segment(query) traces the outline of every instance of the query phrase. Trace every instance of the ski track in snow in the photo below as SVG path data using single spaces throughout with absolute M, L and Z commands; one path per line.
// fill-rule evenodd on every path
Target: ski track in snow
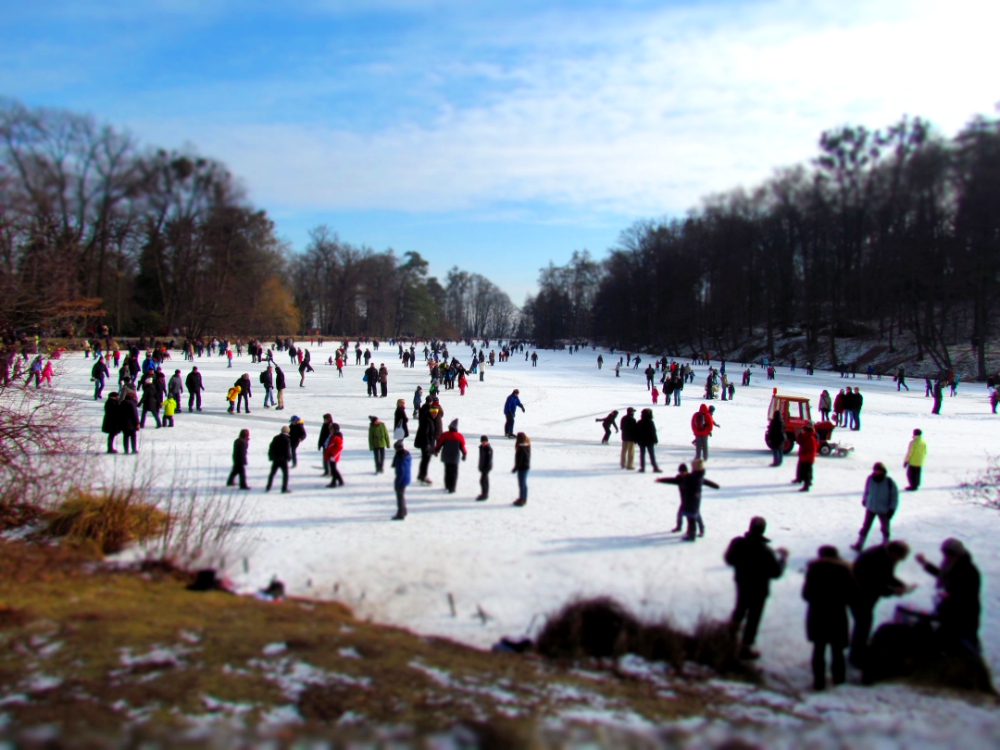
M 612 356 L 599 372 L 593 350 L 577 353 L 540 351 L 536 369 L 519 357 L 487 369 L 485 383 L 473 375 L 464 398 L 457 389 L 440 393 L 446 424 L 457 417 L 469 449 L 454 496 L 443 492 L 443 467 L 436 458 L 430 468 L 434 486 L 408 488 L 409 517 L 402 524 L 388 521 L 396 509 L 388 451 L 385 476 L 375 476 L 367 441 L 368 414 L 376 414 L 391 426 L 396 398 L 405 398 L 408 414 L 416 385 L 429 386 L 426 367 L 403 369 L 393 347 L 375 354 L 375 364 L 385 363 L 390 371 L 388 399 L 366 397 L 362 366 L 348 365 L 343 379 L 325 361 L 335 346 L 311 347 L 316 370 L 300 389 L 296 370 L 282 352 L 275 358 L 288 377 L 284 412 L 262 409 L 263 391 L 248 357 L 236 358 L 231 370 L 219 356 L 195 360 L 205 379 L 202 414 L 178 412 L 175 427 L 140 432 L 140 461 L 168 474 L 177 469 L 206 486 L 222 487 L 229 470 L 232 442 L 242 427 L 251 430 L 249 493 L 239 493 L 248 519 L 240 531 L 248 562 L 231 561 L 229 575 L 243 591 L 264 588 L 276 574 L 293 595 L 344 600 L 361 616 L 485 647 L 502 636 L 537 631 L 545 615 L 573 597 L 610 594 L 647 618 L 667 615 L 686 627 L 702 616 L 727 618 L 734 601 L 732 575 L 721 559 L 730 538 L 744 532 L 751 515 L 766 516 L 772 541 L 791 550 L 787 573 L 773 585 L 759 637 L 763 667 L 780 683 L 804 690 L 811 682 L 801 589 L 805 564 L 823 543 L 835 544 L 846 558 L 862 521 L 861 490 L 875 460 L 885 461 L 902 492 L 892 534 L 936 561 L 941 540 L 954 535 L 966 544 L 984 575 L 982 636 L 990 668 L 1000 670 L 1000 549 L 996 544 L 1000 513 L 967 503 L 954 493 L 960 482 L 986 467 L 987 454 L 1000 452 L 1000 417 L 992 416 L 983 384 L 964 383 L 957 398 L 946 397 L 942 416 L 932 416 L 919 379 L 910 392 L 897 393 L 892 380 L 847 379 L 865 395 L 861 432 L 837 429 L 833 437 L 856 448 L 847 458 L 817 458 L 813 491 L 804 495 L 793 484 L 795 455 L 773 469 L 763 439 L 771 389 L 811 398 L 814 411 L 823 387 L 835 395 L 845 381 L 834 373 L 779 370 L 776 381 L 767 382 L 760 367 L 732 402 L 713 401 L 720 426 L 711 440 L 707 475 L 723 487 L 703 491 L 707 537 L 688 545 L 671 533 L 679 500 L 676 488 L 653 484 L 654 475 L 619 470 L 620 435 L 602 447 L 602 427 L 593 420 L 615 409 L 652 407 L 643 372 L 625 368 L 615 379 Z M 658 434 L 657 459 L 667 476 L 693 457 L 690 417 L 700 404 L 706 367 L 697 365 L 695 383 L 685 386 L 682 407 L 654 406 Z M 102 404 L 91 400 L 90 360 L 73 352 L 61 361 L 57 385 L 81 396 L 83 425 L 106 475 L 130 476 L 136 458 L 103 455 Z M 294 414 L 304 419 L 308 433 L 289 483 L 294 494 L 265 493 L 268 442 Z M 517 493 L 512 440 L 503 439 L 503 402 L 518 387 L 527 413 L 518 412 L 515 431 L 525 430 L 534 443 L 527 507 L 511 507 Z M 316 444 L 322 415 L 328 411 L 342 427 L 346 442 L 340 468 L 347 486 L 328 490 Z M 905 493 L 904 453 L 914 427 L 923 429 L 929 452 L 920 492 Z M 490 501 L 477 504 L 479 435 L 489 434 L 495 451 Z M 911 558 L 897 568 L 902 580 L 920 584 L 906 604 L 931 607 L 935 583 Z M 252 415 L 227 415 L 225 392 L 243 371 L 251 374 Z M 889 619 L 899 598 L 881 602 L 876 620 Z M 407 446 L 413 455 L 415 479 L 420 452 L 411 447 L 417 421 L 411 419 Z M 191 370 L 176 351 L 164 370 Z M 451 355 L 469 361 L 468 347 L 450 346 Z M 728 373 L 738 382 L 743 368 L 730 363 Z M 868 543 L 880 538 L 876 523 Z

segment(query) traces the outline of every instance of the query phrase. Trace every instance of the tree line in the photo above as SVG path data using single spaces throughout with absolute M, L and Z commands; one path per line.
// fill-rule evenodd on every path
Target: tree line
M 516 325 L 518 312 L 507 296 L 481 275 L 451 269 L 444 284 L 428 274 L 428 263 L 417 253 L 378 252 L 344 243 L 323 226 L 316 229 L 305 252 L 295 253 L 279 238 L 267 213 L 251 204 L 236 179 L 223 163 L 188 151 L 145 148 L 135 137 L 84 115 L 58 110 L 28 108 L 14 101 L 0 99 L 0 334 L 33 329 L 77 334 L 104 324 L 119 334 L 260 335 L 313 332 L 333 336 L 508 336 Z
M 804 335 L 809 358 L 818 364 L 842 362 L 837 340 L 857 335 L 878 335 L 891 350 L 905 332 L 916 345 L 918 356 L 950 370 L 956 346 L 976 348 L 978 377 L 986 378 L 986 351 L 1000 294 L 1000 122 L 979 117 L 951 139 L 940 135 L 925 120 L 906 118 L 887 128 L 844 127 L 821 134 L 818 156 L 809 163 L 782 170 L 760 185 L 714 196 L 682 218 L 639 222 L 622 233 L 619 244 L 598 264 L 585 253 L 575 254 L 567 266 L 542 269 L 537 293 L 524 307 L 534 335 L 541 343 L 584 337 L 629 348 L 651 347 L 679 355 L 694 352 L 736 353 L 753 340 L 761 341 L 760 354 L 775 357 L 776 340 L 787 335 Z

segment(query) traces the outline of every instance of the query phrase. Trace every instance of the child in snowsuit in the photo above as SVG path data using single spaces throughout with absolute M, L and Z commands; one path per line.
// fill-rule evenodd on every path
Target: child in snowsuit
M 233 385 L 228 391 L 226 397 L 229 404 L 228 413 L 234 413 L 235 411 L 236 403 L 241 390 L 240 386 Z
M 652 398 L 652 402 L 655 406 L 658 403 L 659 391 L 655 385 L 653 385 L 651 391 Z
M 177 402 L 172 395 L 168 397 L 164 403 L 163 414 L 163 426 L 174 427 L 174 415 L 177 409 Z

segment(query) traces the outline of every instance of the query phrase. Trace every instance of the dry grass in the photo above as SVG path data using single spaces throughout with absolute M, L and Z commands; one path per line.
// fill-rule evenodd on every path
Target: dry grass
M 718 674 L 758 681 L 761 675 L 753 668 L 737 659 L 738 643 L 728 623 L 704 620 L 698 623 L 693 632 L 687 634 L 668 621 L 644 623 L 613 599 L 605 597 L 571 602 L 548 619 L 537 640 L 537 651 L 548 658 L 566 659 L 618 657 L 628 653 L 639 655 L 649 661 L 663 661 L 681 671 L 685 662 L 692 662 L 708 667 Z
M 134 486 L 123 488 L 113 488 L 104 493 L 75 489 L 70 491 L 69 497 L 54 510 L 46 514 L 48 522 L 46 533 L 52 536 L 92 544 L 103 554 L 113 554 L 121 551 L 131 544 L 162 535 L 170 522 L 169 515 L 147 500 L 138 487 Z

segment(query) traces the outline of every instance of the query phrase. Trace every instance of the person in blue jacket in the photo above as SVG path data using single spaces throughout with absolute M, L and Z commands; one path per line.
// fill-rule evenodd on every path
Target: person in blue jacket
M 397 501 L 397 514 L 390 520 L 404 520 L 407 514 L 405 499 L 405 490 L 411 481 L 411 475 L 412 459 L 410 453 L 405 449 L 403 440 L 399 440 L 394 444 L 395 452 L 392 463 L 395 477 L 394 485 Z
M 505 437 L 510 438 L 515 438 L 514 426 L 516 410 L 519 406 L 524 413 L 524 407 L 519 398 L 519 389 L 514 389 L 512 394 L 507 397 L 504 408 L 505 422 Z

